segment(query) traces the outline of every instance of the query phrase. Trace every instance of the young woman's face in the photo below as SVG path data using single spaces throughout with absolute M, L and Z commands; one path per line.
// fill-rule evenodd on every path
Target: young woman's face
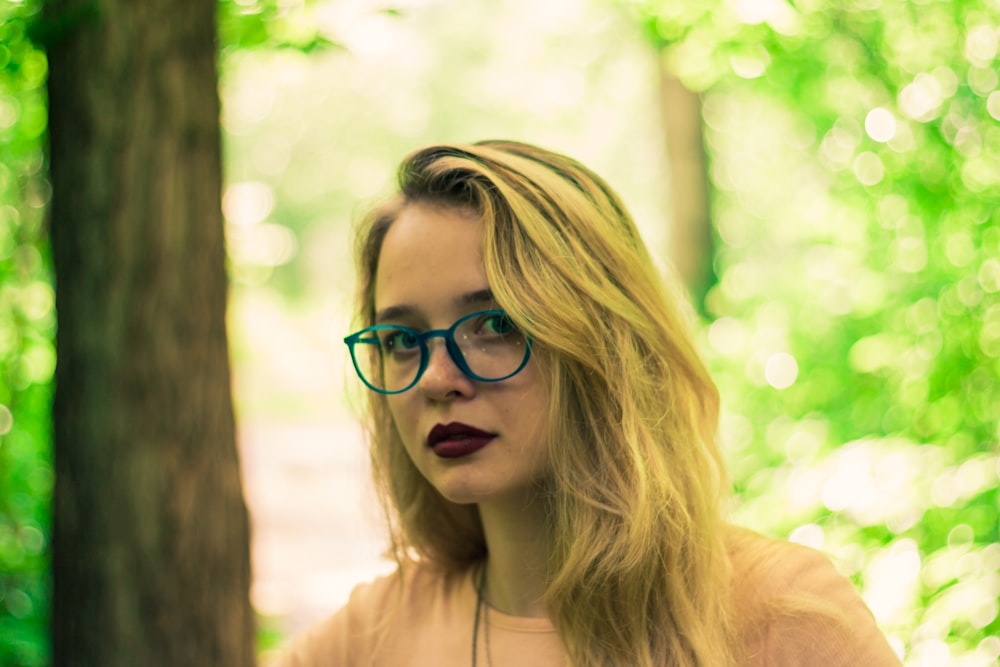
M 547 475 L 549 450 L 545 441 L 548 412 L 549 391 L 533 358 L 518 374 L 498 382 L 477 382 L 464 374 L 448 354 L 442 338 L 431 338 L 429 364 L 417 384 L 406 392 L 386 397 L 394 422 L 411 459 L 428 481 L 445 497 L 455 503 L 475 503 L 494 500 L 515 500 Z M 482 259 L 482 223 L 474 213 L 458 208 L 413 204 L 404 209 L 391 226 L 381 248 L 375 283 L 375 323 L 404 325 L 420 331 L 449 328 L 456 320 L 473 312 L 498 308 L 491 297 Z

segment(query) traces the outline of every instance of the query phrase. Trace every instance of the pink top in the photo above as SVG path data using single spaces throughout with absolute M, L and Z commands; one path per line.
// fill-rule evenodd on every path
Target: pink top
M 732 546 L 737 617 L 748 624 L 745 665 L 756 667 L 865 667 L 900 666 L 900 662 L 877 627 L 874 619 L 849 580 L 840 575 L 823 555 L 805 547 L 742 533 Z M 471 572 L 446 575 L 427 568 L 408 568 L 401 587 L 399 572 L 356 588 L 346 606 L 293 641 L 272 667 L 468 667 L 471 662 L 472 635 L 477 599 Z M 510 616 L 492 608 L 483 608 L 488 626 L 489 661 L 486 656 L 486 628 L 480 626 L 478 665 L 553 667 L 564 665 L 560 639 L 548 619 Z

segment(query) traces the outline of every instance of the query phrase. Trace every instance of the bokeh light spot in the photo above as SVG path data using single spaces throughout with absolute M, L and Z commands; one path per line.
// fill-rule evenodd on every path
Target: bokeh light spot
M 21 290 L 18 304 L 21 311 L 26 317 L 34 321 L 40 321 L 54 313 L 55 301 L 55 294 L 53 288 L 48 283 L 37 281 L 29 284 Z
M 926 246 L 922 238 L 916 237 L 907 237 L 899 240 L 896 246 L 896 264 L 903 271 L 909 273 L 915 273 L 924 269 L 927 262 L 927 251 Z
M 855 515 L 867 516 L 874 505 L 878 496 L 878 490 L 873 474 L 871 454 L 867 446 L 858 446 L 840 451 L 832 473 L 823 485 L 822 492 L 822 503 L 832 511 L 848 510 Z
M 34 341 L 25 349 L 20 359 L 19 369 L 22 382 L 27 383 L 34 383 L 41 384 L 49 381 L 54 374 L 56 363 L 56 356 L 53 344 L 47 340 Z
M 738 53 L 734 54 L 730 57 L 730 64 L 734 72 L 740 77 L 744 79 L 754 79 L 760 77 L 765 73 L 770 62 L 770 57 L 766 49 L 759 44 L 754 48 L 746 49 Z
M 892 150 L 898 153 L 904 153 L 914 149 L 916 145 L 917 141 L 909 123 L 897 121 L 893 138 L 889 140 L 888 145 Z
M 890 141 L 896 135 L 896 120 L 893 114 L 889 110 L 880 107 L 871 110 L 866 117 L 865 122 L 865 129 L 867 134 L 874 140 L 883 143 Z
M 974 541 L 974 532 L 970 526 L 966 524 L 959 524 L 950 531 L 947 539 L 949 546 L 966 545 Z
M 823 482 L 822 475 L 816 470 L 804 466 L 793 469 L 788 479 L 787 488 L 787 497 L 793 508 L 812 509 L 821 505 L 821 491 Z
M 967 265 L 975 259 L 976 249 L 969 234 L 965 232 L 959 232 L 948 236 L 945 245 L 945 254 L 948 260 L 956 267 L 962 267 Z
M 739 414 L 726 412 L 724 411 L 720 418 L 720 436 L 727 449 L 732 450 L 737 450 L 742 449 L 748 446 L 753 442 L 754 430 L 752 422 L 746 417 Z
M 916 543 L 912 539 L 904 538 L 893 542 L 891 546 L 876 555 L 866 569 L 865 580 L 871 583 L 864 596 L 876 618 L 889 618 L 907 605 L 907 601 L 912 597 L 919 582 L 921 559 Z
M 820 441 L 814 433 L 804 430 L 799 430 L 792 434 L 788 439 L 785 445 L 786 456 L 792 461 L 798 462 L 811 460 L 815 456 L 819 449 L 820 445 Z
M 765 378 L 768 384 L 776 389 L 785 389 L 791 386 L 796 381 L 798 373 L 798 365 L 794 357 L 790 354 L 781 352 L 773 354 L 768 358 L 765 364 L 764 371 Z
M 830 129 L 825 136 L 821 144 L 821 154 L 836 166 L 843 167 L 848 165 L 859 142 L 858 137 L 841 123 Z
M 978 281 L 983 290 L 988 293 L 992 293 L 1000 291 L 1000 260 L 992 258 L 985 261 L 980 267 L 978 274 Z
M 989 357 L 994 358 L 1000 357 L 1000 322 L 994 321 L 988 321 L 983 326 L 980 332 L 978 341 L 979 346 L 983 353 Z
M 346 183 L 352 194 L 357 200 L 363 200 L 373 197 L 384 189 L 387 183 L 386 175 L 392 173 L 391 168 L 381 160 L 367 156 L 358 156 L 351 160 L 347 173 Z M 413 116 L 412 107 L 408 105 L 407 109 Z
M 36 555 L 42 552 L 46 543 L 43 533 L 37 528 L 33 526 L 23 526 L 19 532 L 19 537 L 22 545 L 26 552 L 33 555 Z
M 976 654 L 984 659 L 986 664 L 997 661 L 1000 657 L 1000 637 L 994 636 L 988 636 L 979 643 L 976 650 Z
M 961 173 L 962 184 L 972 192 L 982 192 L 1000 184 L 1000 165 L 988 157 L 982 155 L 968 159 L 962 166 Z
M 789 537 L 789 541 L 819 550 L 823 547 L 825 535 L 822 527 L 814 523 L 810 523 L 798 527 L 792 531 Z
M 748 333 L 746 326 L 736 319 L 731 317 L 722 317 L 712 323 L 708 330 L 708 339 L 712 348 L 722 354 L 729 355 L 739 353 L 746 345 Z
M 270 186 L 261 182 L 250 181 L 230 185 L 223 196 L 222 209 L 228 223 L 240 226 L 250 226 L 258 224 L 265 220 L 272 212 L 274 205 L 274 196 Z
M 883 162 L 875 153 L 869 152 L 863 152 L 856 157 L 853 167 L 855 175 L 859 182 L 867 186 L 873 186 L 881 182 L 884 176 L 885 170 Z
M 978 629 L 988 626 L 998 616 L 998 606 L 997 597 L 1000 593 L 1000 577 L 994 576 L 994 581 L 990 581 L 988 577 L 984 577 L 959 584 L 950 588 L 946 594 L 947 609 L 955 617 L 965 617 L 971 626 Z
M 970 67 L 967 74 L 967 80 L 970 88 L 978 94 L 982 96 L 987 96 L 997 87 L 1000 76 L 994 67 Z
M 993 91 L 989 96 L 987 100 L 987 110 L 990 116 L 995 120 L 1000 121 L 1000 91 Z
M 23 590 L 15 589 L 8 591 L 4 600 L 5 606 L 10 615 L 18 619 L 22 619 L 27 617 L 32 614 L 34 607 L 31 599 Z
M 956 476 L 950 472 L 946 472 L 935 479 L 931 485 L 931 499 L 934 504 L 939 507 L 949 507 L 954 505 L 959 499 L 961 492 Z
M 848 358 L 852 367 L 860 372 L 873 373 L 883 368 L 897 365 L 904 342 L 897 336 L 887 333 L 879 333 L 859 340 L 851 347 Z
M 285 264 L 295 256 L 298 246 L 295 234 L 286 226 L 275 224 L 262 224 L 247 228 L 237 227 L 227 237 L 229 255 L 235 263 L 243 265 L 252 265 L 260 267 L 275 267 Z
M 970 63 L 984 67 L 989 66 L 998 53 L 998 34 L 996 28 L 986 25 L 979 25 L 970 30 L 966 37 L 965 54 Z
M 14 126 L 18 119 L 19 115 L 19 111 L 17 103 L 14 98 L 7 96 L 0 96 L 0 130 L 5 130 Z
M 10 432 L 14 424 L 14 420 L 12 412 L 6 405 L 0 404 L 0 435 L 4 435 Z
M 946 643 L 938 639 L 928 639 L 918 643 L 913 647 L 907 663 L 913 667 L 948 667 L 951 657 L 951 653 Z
M 944 99 L 944 94 L 940 83 L 937 78 L 929 74 L 924 73 L 917 76 L 912 83 L 904 87 L 899 96 L 899 106 L 903 113 L 916 120 L 926 122 L 934 119 Z

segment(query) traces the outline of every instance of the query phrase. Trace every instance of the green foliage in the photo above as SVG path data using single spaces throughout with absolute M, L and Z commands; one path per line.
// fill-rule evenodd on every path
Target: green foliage
M 338 46 L 323 35 L 318 31 L 313 9 L 317 6 L 314 0 L 294 5 L 276 0 L 220 0 L 218 17 L 220 42 L 224 51 L 259 48 L 274 49 L 291 49 L 307 53 Z
M 286 638 L 281 629 L 279 620 L 272 616 L 257 613 L 256 618 L 257 631 L 255 641 L 255 649 L 258 656 L 263 656 L 266 662 L 267 656 L 273 655 L 279 650 Z
M 714 266 L 721 279 L 705 301 L 714 321 L 706 329 L 706 345 L 725 398 L 724 433 L 740 498 L 736 512 L 743 522 L 822 547 L 861 583 L 880 621 L 913 665 L 943 655 L 948 664 L 993 664 L 1000 653 L 998 509 L 1000 498 L 1000 189 L 1000 96 L 997 90 L 997 4 L 989 1 L 848 3 L 815 1 L 791 3 L 632 3 L 668 66 L 690 87 L 704 92 L 705 133 L 711 157 L 718 249 Z
M 0 664 L 15 666 L 47 665 L 48 648 L 47 631 L 49 588 L 47 550 L 52 480 L 49 409 L 54 358 L 53 340 L 55 331 L 54 299 L 43 229 L 43 211 L 49 195 L 43 168 L 42 142 L 47 120 L 44 90 L 46 58 L 32 43 L 27 34 L 39 8 L 39 2 L 0 2 Z

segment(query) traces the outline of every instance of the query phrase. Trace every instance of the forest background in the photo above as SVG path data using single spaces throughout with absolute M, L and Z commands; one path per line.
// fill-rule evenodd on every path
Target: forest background
M 530 141 L 578 156 L 619 189 L 658 256 L 685 278 L 699 322 L 698 337 L 723 393 L 722 436 L 736 489 L 733 518 L 758 530 L 821 548 L 857 584 L 907 665 L 995 665 L 1000 655 L 1000 431 L 1000 91 L 998 87 L 999 4 L 993 0 L 919 1 L 734 0 L 730 2 L 621 1 L 485 2 L 334 0 L 330 2 L 225 0 L 220 5 L 220 77 L 226 157 L 225 213 L 231 284 L 230 330 L 237 412 L 244 440 L 255 440 L 253 424 L 348 422 L 355 388 L 344 371 L 338 340 L 349 327 L 351 288 L 349 228 L 357 212 L 389 190 L 394 166 L 407 151 L 426 143 L 503 137 Z M 56 322 L 47 233 L 46 56 L 29 31 L 42 6 L 37 0 L 0 2 L 0 665 L 47 665 L 52 472 L 50 415 Z M 261 616 L 262 652 L 291 628 L 268 586 L 257 586 L 253 600 Z M 363 453 L 361 442 L 330 441 L 323 446 Z M 708 177 L 703 190 L 684 164 Z M 362 498 L 336 498 L 351 507 Z

